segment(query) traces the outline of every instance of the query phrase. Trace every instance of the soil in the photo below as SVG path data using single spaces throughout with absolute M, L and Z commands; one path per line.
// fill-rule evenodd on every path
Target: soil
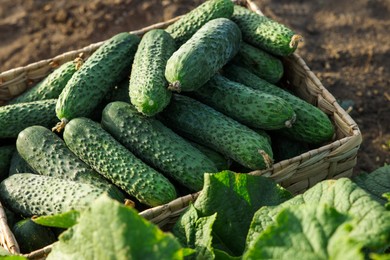
M 370 172 L 385 164 L 390 164 L 390 72 L 390 35 L 388 31 L 390 24 L 390 0 L 356 0 L 352 3 L 348 0 L 303 0 L 297 1 L 281 0 L 277 1 L 265 0 L 254 1 L 266 15 L 292 28 L 298 33 L 304 36 L 305 42 L 301 44 L 297 52 L 326 87 L 346 110 L 350 110 L 350 114 L 357 123 L 363 135 L 363 142 L 360 148 L 355 173 Z M 204 1 L 172 0 L 151 0 L 147 1 L 137 0 L 94 0 L 90 1 L 64 0 L 51 1 L 45 0 L 2 0 L 0 8 L 0 72 L 41 60 L 53 57 L 64 52 L 74 50 L 108 38 L 119 32 L 139 29 L 148 25 L 166 20 L 189 11 Z

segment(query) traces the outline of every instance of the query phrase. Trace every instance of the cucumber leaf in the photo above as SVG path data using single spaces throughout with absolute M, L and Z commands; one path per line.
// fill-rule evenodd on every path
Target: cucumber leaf
M 356 184 L 367 192 L 372 195 L 372 197 L 380 203 L 385 205 L 386 201 L 382 195 L 385 193 L 390 192 L 390 165 L 386 165 L 377 169 L 370 173 L 366 173 L 355 176 L 353 180 Z
M 215 221 L 216 217 L 216 213 L 210 216 L 204 217 L 199 217 L 197 211 L 193 205 L 191 204 L 188 209 L 179 220 L 180 224 L 174 226 L 172 232 L 178 239 L 183 246 L 195 249 L 195 254 L 188 259 L 215 259 L 214 251 L 212 247 L 212 227 Z
M 340 213 L 333 208 L 326 205 L 327 204 L 315 205 L 304 204 L 297 207 L 291 208 L 286 208 L 280 211 L 276 217 L 274 222 L 265 229 L 250 246 L 244 255 L 242 259 L 284 259 L 289 260 L 298 258 L 303 260 L 320 259 L 364 259 L 364 254 L 361 253 L 362 245 L 346 234 L 351 233 L 354 227 L 348 223 L 351 219 L 348 215 Z
M 156 226 L 150 222 L 139 216 L 137 211 L 107 197 L 107 195 L 103 195 L 94 201 L 89 209 L 82 211 L 78 219 L 78 223 L 70 228 L 59 236 L 59 241 L 53 244 L 52 252 L 49 254 L 47 259 L 183 259 L 184 255 L 186 251 L 182 249 L 179 243 L 173 235 L 162 231 Z
M 213 226 L 214 247 L 225 250 L 225 248 L 217 246 L 218 243 L 226 246 L 232 254 L 237 256 L 242 254 L 245 247 L 245 241 L 252 218 L 255 212 L 261 207 L 267 205 L 277 205 L 291 198 L 292 194 L 280 186 L 273 181 L 266 177 L 235 173 L 231 171 L 221 171 L 223 172 L 212 174 L 205 174 L 204 181 L 204 186 L 194 205 L 200 217 L 211 216 L 217 212 L 217 217 Z
M 69 228 L 76 224 L 80 215 L 80 212 L 76 210 L 70 210 L 70 211 L 54 215 L 41 216 L 32 218 L 32 221 L 36 223 L 44 226 L 62 228 Z
M 390 192 L 383 194 L 383 196 L 386 200 L 387 198 L 387 203 L 385 204 L 385 208 L 388 210 L 390 210 Z
M 302 195 L 298 195 L 292 199 L 274 207 L 265 207 L 261 208 L 255 213 L 247 238 L 247 248 L 251 247 L 250 244 L 258 238 L 267 227 L 273 224 L 279 212 L 286 208 L 294 208 L 301 204 L 316 205 L 324 203 L 334 208 L 340 213 L 349 215 L 359 224 L 348 234 L 369 249 L 379 249 L 389 247 L 390 239 L 390 212 L 386 210 L 383 206 L 376 201 L 372 199 L 371 195 L 366 192 L 348 178 L 342 178 L 338 180 L 329 180 L 323 181 L 317 184 Z

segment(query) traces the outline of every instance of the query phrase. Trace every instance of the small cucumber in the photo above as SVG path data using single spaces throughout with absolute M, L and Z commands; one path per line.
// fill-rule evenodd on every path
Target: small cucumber
M 34 215 L 50 215 L 62 213 L 72 210 L 82 210 L 88 207 L 93 201 L 106 192 L 105 190 L 89 184 L 72 181 L 48 176 L 26 173 L 11 175 L 0 183 L 0 201 L 5 203 L 7 207 L 17 214 L 19 214 L 25 217 L 30 217 Z
M 247 127 L 225 115 L 202 103 L 186 96 L 174 95 L 171 102 L 161 114 L 161 120 L 168 126 L 184 136 L 194 141 L 211 148 L 231 158 L 242 165 L 251 169 L 264 169 L 271 166 L 273 156 L 271 146 L 267 139 Z
M 123 32 L 116 35 L 109 39 L 102 45 L 88 58 L 80 69 L 75 72 L 64 88 L 59 97 L 56 107 L 56 111 L 57 117 L 63 122 L 54 129 L 60 132 L 68 120 L 82 116 L 88 116 L 103 99 L 107 92 L 124 78 L 130 74 L 131 66 L 140 38 L 138 36 Z
M 28 90 L 11 101 L 10 104 L 13 104 L 40 100 L 53 99 L 57 99 L 61 93 L 65 86 L 69 80 L 79 67 L 82 63 L 81 58 L 77 58 L 76 60 L 67 62 L 63 64 L 58 68 L 56 69 L 45 78 L 39 82 L 33 87 Z
M 12 231 L 18 244 L 20 248 L 21 253 L 29 253 L 36 250 L 40 249 L 53 243 L 57 240 L 53 232 L 50 228 L 37 224 L 28 218 L 29 219 L 24 219 L 19 221 L 12 227 Z
M 72 151 L 82 160 L 94 169 L 130 195 L 133 196 L 141 202 L 150 206 L 155 206 L 167 203 L 176 198 L 176 192 L 174 186 L 161 174 L 144 163 L 117 141 L 97 123 L 87 118 L 75 118 L 66 125 L 63 136 L 65 142 L 71 151 Z
M 235 5 L 233 14 L 231 18 L 239 27 L 242 33 L 243 39 L 247 42 L 272 54 L 280 56 L 286 56 L 292 53 L 296 50 L 298 43 L 302 40 L 302 36 L 295 34 L 290 28 L 271 19 L 253 12 L 248 9 L 241 6 Z
M 289 103 L 283 99 L 279 97 L 257 90 L 251 88 L 236 82 L 231 81 L 223 76 L 217 74 L 210 80 L 193 94 L 198 100 L 221 112 L 237 121 L 250 127 L 258 128 L 266 130 L 279 129 L 289 127 L 295 122 L 296 115 Z
M 242 41 L 242 43 L 239 51 L 232 61 L 233 63 L 245 68 L 249 70 L 261 78 L 271 83 L 277 83 L 281 78 L 283 76 L 284 70 L 282 62 L 280 59 L 272 55 L 261 49 L 255 47 Z
M 167 88 L 168 84 L 164 74 L 167 61 L 176 49 L 174 40 L 168 33 L 161 29 L 155 29 L 148 32 L 143 36 L 136 52 L 131 72 L 129 86 L 129 94 L 132 104 L 136 107 L 138 111 L 147 116 L 152 116 L 162 111 L 170 101 L 171 93 Z
M 201 28 L 169 58 L 164 75 L 170 84 L 169 89 L 179 92 L 182 91 L 194 91 L 204 84 L 220 69 L 231 59 L 235 56 L 239 49 L 241 41 L 241 33 L 237 25 L 228 19 L 224 18 L 218 18 L 208 22 Z
M 129 104 L 122 102 L 114 102 L 107 105 L 103 112 L 102 121 L 102 126 L 112 135 L 127 148 L 137 156 L 157 169 L 173 178 L 178 182 L 193 191 L 198 191 L 202 189 L 203 185 L 203 176 L 205 172 L 211 173 L 218 171 L 213 162 L 197 149 L 192 146 L 185 140 L 176 134 L 157 120 L 153 118 L 146 117 L 139 113 Z
M 20 132 L 16 141 L 16 146 L 19 154 L 30 166 L 38 174 L 76 181 L 90 184 L 103 189 L 111 189 L 113 194 L 118 193 L 117 199 L 120 201 L 124 199 L 124 197 L 116 187 L 98 173 L 91 169 L 88 165 L 83 162 L 73 153 L 69 149 L 61 138 L 47 128 L 40 126 L 31 126 Z
M 34 125 L 41 125 L 46 127 L 50 127 L 54 125 L 57 121 L 55 110 L 57 99 L 49 99 L 47 100 L 43 100 L 24 103 L 7 105 L 0 107 L 0 138 L 16 138 L 19 133 L 20 132 L 27 127 Z
M 15 152 L 15 145 L 7 145 L 5 146 L 0 146 L 0 181 L 6 178 L 8 175 L 9 170 L 13 153 Z
M 320 144 L 331 140 L 334 133 L 334 127 L 328 116 L 318 108 L 281 88 L 271 84 L 266 81 L 261 79 L 247 70 L 241 67 L 233 65 L 231 65 L 224 67 L 223 74 L 231 80 L 239 82 L 247 86 L 285 99 L 295 111 L 297 117 L 295 122 L 291 128 L 278 129 L 277 132 L 290 138 L 299 141 L 306 142 L 312 144 Z
M 233 9 L 234 3 L 230 0 L 208 0 L 180 18 L 179 20 L 175 22 L 171 25 L 166 28 L 166 31 L 172 35 L 176 42 L 177 46 L 181 46 L 183 44 L 205 24 L 209 21 L 218 18 L 230 18 L 233 13 Z

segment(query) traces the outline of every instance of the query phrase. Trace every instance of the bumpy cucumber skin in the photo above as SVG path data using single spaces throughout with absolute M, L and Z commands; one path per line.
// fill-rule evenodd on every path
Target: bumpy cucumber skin
M 102 176 L 91 168 L 77 157 L 66 145 L 63 140 L 50 130 L 41 126 L 31 126 L 20 132 L 16 141 L 16 146 L 19 154 L 32 168 L 38 174 L 76 181 L 90 184 L 103 189 L 109 189 L 118 194 L 117 199 L 122 201 L 124 197 L 116 187 L 111 184 Z
M 35 173 L 35 172 L 29 165 L 20 155 L 17 151 L 16 149 L 12 156 L 10 165 L 9 170 L 9 176 L 19 173 Z
M 126 76 L 130 73 L 132 62 L 138 45 L 140 40 L 138 36 L 127 33 L 120 33 L 108 40 L 93 53 L 84 63 L 80 69 L 76 71 L 66 85 L 59 97 L 56 107 L 56 113 L 59 120 L 65 119 L 70 120 L 75 117 L 88 116 L 103 99 L 107 92 Z
M 123 102 L 114 102 L 107 105 L 103 112 L 102 121 L 102 126 L 121 143 L 133 153 L 144 161 L 158 169 L 165 174 L 170 176 L 183 185 L 193 191 L 198 191 L 202 189 L 203 185 L 203 176 L 206 171 L 208 173 L 219 172 L 213 162 L 197 149 L 192 146 L 185 140 L 176 134 L 156 119 L 146 117 L 137 112 L 132 106 Z
M 176 42 L 177 46 L 181 46 L 183 44 L 205 24 L 209 21 L 218 18 L 230 18 L 233 13 L 234 7 L 234 3 L 230 0 L 209 0 L 200 5 L 194 9 L 190 12 L 186 14 L 177 21 L 171 25 L 166 28 L 166 31 L 172 35 Z
M 39 82 L 33 87 L 9 102 L 9 104 L 13 104 L 41 100 L 53 99 L 57 99 L 61 93 L 65 86 L 72 76 L 76 71 L 76 64 L 74 61 L 70 61 L 63 64 L 58 68 L 51 73 L 45 78 Z
M 0 180 L 1 180 L 5 179 L 8 175 L 9 168 L 11 163 L 12 156 L 15 151 L 15 145 L 8 145 L 6 146 L 0 146 Z
M 41 125 L 46 127 L 50 127 L 54 125 L 58 120 L 56 116 L 55 110 L 57 99 L 50 99 L 48 100 L 43 100 L 24 103 L 8 105 L 0 107 L 0 138 L 16 138 L 19 133 L 20 132 L 27 127 L 34 125 Z
M 196 148 L 204 154 L 212 161 L 213 161 L 214 165 L 217 167 L 218 171 L 228 170 L 231 164 L 231 160 L 225 156 L 218 152 L 210 148 L 192 141 L 188 140 L 187 140 L 190 144 Z
M 12 175 L 0 183 L 0 195 L 1 201 L 5 203 L 12 211 L 25 217 L 30 217 L 34 215 L 52 215 L 66 212 L 73 209 L 80 210 L 87 208 L 93 201 L 106 192 L 106 191 L 95 186 L 89 184 L 71 181 L 53 177 L 27 173 L 21 173 Z
M 327 115 L 318 108 L 286 91 L 261 79 L 247 70 L 237 66 L 232 65 L 225 67 L 223 71 L 225 76 L 234 81 L 239 82 L 249 87 L 263 91 L 285 99 L 289 103 L 296 113 L 296 120 L 292 127 L 277 130 L 277 132 L 290 138 L 299 141 L 306 142 L 312 144 L 320 144 L 331 140 L 335 131 L 331 121 Z
M 168 126 L 184 136 L 203 145 L 207 146 L 231 158 L 242 165 L 251 169 L 264 169 L 270 166 L 273 156 L 271 147 L 267 139 L 245 126 L 204 104 L 186 96 L 174 95 L 171 102 L 161 114 L 161 119 Z M 266 158 L 261 154 L 266 154 Z
M 223 76 L 217 74 L 193 94 L 199 101 L 219 111 L 241 123 L 251 127 L 267 130 L 282 129 L 280 128 L 290 127 L 295 120 L 296 115 L 289 103 L 279 97 L 256 90 L 236 82 L 231 81 Z
M 255 13 L 246 8 L 236 5 L 235 4 L 233 13 L 231 20 L 235 22 L 238 25 L 242 32 L 243 39 L 247 42 L 268 52 L 280 56 L 286 56 L 294 52 L 297 46 L 290 46 L 290 43 L 295 33 L 290 29 L 284 25 L 277 22 L 265 16 L 262 16 Z
M 261 78 L 271 83 L 277 83 L 281 78 L 283 76 L 284 70 L 282 62 L 280 59 L 272 55 L 261 49 L 255 47 L 249 44 L 242 42 L 240 49 L 236 56 L 233 58 L 232 62 L 242 67 L 246 68 Z
M 87 118 L 75 118 L 66 125 L 63 136 L 66 144 L 78 157 L 94 169 L 130 195 L 133 196 L 141 202 L 150 206 L 155 206 L 167 203 L 176 198 L 176 192 L 174 186 L 161 174 L 141 161 L 117 141 L 97 123 Z
M 37 224 L 30 219 L 24 219 L 19 221 L 12 227 L 12 231 L 19 246 L 22 253 L 29 253 L 36 250 L 40 249 L 53 243 L 56 241 L 56 237 L 50 228 Z
M 162 111 L 167 106 L 170 101 L 171 93 L 167 88 L 168 84 L 164 74 L 167 61 L 176 49 L 174 40 L 168 33 L 161 29 L 156 29 L 148 32 L 143 36 L 136 52 L 131 72 L 129 86 L 129 94 L 132 104 L 136 107 L 138 111 L 147 116 L 152 116 Z
M 220 69 L 231 59 L 235 56 L 239 49 L 241 41 L 241 33 L 237 25 L 228 19 L 224 18 L 218 18 L 208 22 L 200 29 L 169 58 L 165 72 L 165 76 L 169 83 L 172 90 L 181 91 L 193 91 L 200 87 L 205 83 Z

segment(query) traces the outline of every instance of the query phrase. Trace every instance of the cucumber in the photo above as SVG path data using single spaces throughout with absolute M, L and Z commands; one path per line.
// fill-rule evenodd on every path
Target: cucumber
M 207 156 L 214 164 L 217 168 L 218 171 L 228 170 L 231 164 L 231 160 L 227 157 L 216 151 L 210 148 L 192 141 L 191 140 L 187 140 L 190 144 Z
M 194 91 L 204 84 L 220 69 L 231 59 L 235 56 L 239 49 L 241 41 L 241 33 L 237 25 L 228 19 L 224 18 L 218 18 L 208 22 L 201 28 L 169 58 L 164 75 L 170 84 L 169 89 L 179 92 L 182 91 Z
M 175 94 L 167 108 L 161 113 L 161 120 L 168 126 L 189 139 L 211 148 L 234 160 L 244 166 L 251 169 L 264 169 L 271 166 L 273 156 L 271 147 L 267 139 L 245 126 L 204 104 L 189 97 Z
M 51 215 L 63 213 L 72 210 L 82 210 L 88 207 L 96 199 L 107 191 L 92 185 L 53 177 L 27 173 L 21 173 L 12 175 L 0 183 L 0 199 L 12 211 L 25 217 L 30 217 L 34 215 Z
M 112 190 L 112 194 L 118 193 L 117 199 L 121 202 L 124 198 L 120 191 L 101 175 L 93 170 L 73 153 L 69 149 L 61 138 L 47 128 L 40 126 L 32 126 L 23 130 L 18 136 L 16 143 L 17 150 L 20 155 L 30 166 L 38 174 L 80 182 L 87 183 L 98 187 L 102 189 Z
M 88 116 L 103 99 L 107 92 L 128 75 L 130 74 L 131 66 L 138 44 L 140 40 L 138 36 L 127 33 L 119 33 L 108 40 L 102 45 L 88 58 L 80 69 L 75 72 L 64 88 L 59 97 L 56 106 L 56 114 L 61 123 L 56 126 L 55 130 L 60 131 L 62 130 L 67 121 L 77 117 Z
M 248 9 L 241 6 L 235 5 L 233 14 L 231 18 L 239 27 L 242 33 L 243 40 L 272 54 L 280 56 L 286 56 L 294 52 L 298 45 L 299 41 L 302 41 L 302 36 L 295 34 L 290 28 L 271 19 L 253 12 Z
M 10 176 L 14 174 L 21 173 L 35 173 L 35 171 L 29 165 L 20 155 L 16 149 L 12 156 L 8 175 Z
M 230 65 L 225 67 L 223 71 L 225 76 L 234 81 L 239 82 L 247 86 L 285 99 L 295 111 L 297 117 L 295 122 L 291 128 L 278 129 L 277 132 L 294 140 L 305 142 L 312 144 L 320 144 L 331 140 L 334 134 L 334 127 L 330 119 L 323 111 L 302 99 L 266 81 L 261 79 L 247 70 L 243 68 L 234 65 Z
M 233 13 L 233 9 L 234 3 L 230 0 L 208 0 L 180 18 L 180 19 L 166 28 L 166 32 L 170 33 L 175 40 L 177 46 L 181 46 L 183 44 L 205 24 L 209 21 L 218 18 L 230 18 Z
M 217 74 L 203 86 L 193 93 L 193 96 L 200 101 L 219 111 L 241 123 L 251 127 L 269 130 L 279 129 L 292 126 L 295 121 L 296 115 L 289 103 L 281 98 L 261 91 L 252 89 L 239 83 L 231 81 L 223 76 Z
M 172 184 L 161 174 L 147 165 L 135 156 L 117 141 L 97 123 L 87 118 L 75 118 L 66 125 L 63 136 L 65 142 L 70 149 L 82 160 L 94 169 L 130 195 L 133 196 L 141 202 L 150 206 L 155 206 L 167 203 L 176 198 L 176 191 Z
M 40 100 L 53 99 L 57 99 L 60 94 L 69 80 L 76 71 L 78 67 L 81 63 L 81 59 L 79 57 L 73 61 L 66 62 L 56 69 L 45 78 L 34 86 L 22 94 L 10 101 L 9 104 L 13 104 Z
M 20 248 L 21 253 L 29 253 L 36 250 L 40 249 L 53 243 L 57 240 L 54 234 L 50 228 L 37 224 L 30 219 L 24 219 L 19 221 L 12 227 L 12 231 L 18 244 Z
M 114 102 L 107 105 L 103 112 L 102 121 L 102 127 L 106 130 L 127 148 L 141 159 L 188 188 L 193 191 L 198 191 L 202 189 L 203 185 L 203 176 L 205 172 L 210 173 L 219 172 L 213 162 L 197 149 L 192 146 L 185 140 L 176 134 L 157 120 L 153 118 L 146 117 L 139 113 L 129 104 L 122 102 Z
M 283 76 L 284 70 L 282 62 L 280 59 L 272 55 L 261 49 L 255 47 L 249 44 L 242 42 L 240 49 L 236 56 L 233 58 L 232 63 L 236 64 L 247 69 L 261 78 L 271 83 L 277 83 L 281 78 Z
M 0 107 L 0 138 L 16 138 L 19 133 L 20 132 L 27 127 L 34 125 L 41 125 L 46 127 L 50 127 L 57 122 L 55 110 L 57 99 L 49 99 L 47 100 L 43 100 L 24 103 L 7 105 Z
M 167 88 L 168 84 L 164 74 L 167 61 L 176 49 L 174 40 L 168 33 L 161 29 L 155 29 L 148 32 L 143 36 L 136 53 L 132 67 L 129 85 L 129 94 L 132 104 L 136 107 L 138 111 L 147 116 L 152 116 L 162 111 L 170 101 L 171 93 Z
M 8 175 L 9 170 L 11 162 L 12 156 L 15 150 L 15 145 L 8 145 L 4 146 L 0 146 L 0 181 L 6 178 Z

